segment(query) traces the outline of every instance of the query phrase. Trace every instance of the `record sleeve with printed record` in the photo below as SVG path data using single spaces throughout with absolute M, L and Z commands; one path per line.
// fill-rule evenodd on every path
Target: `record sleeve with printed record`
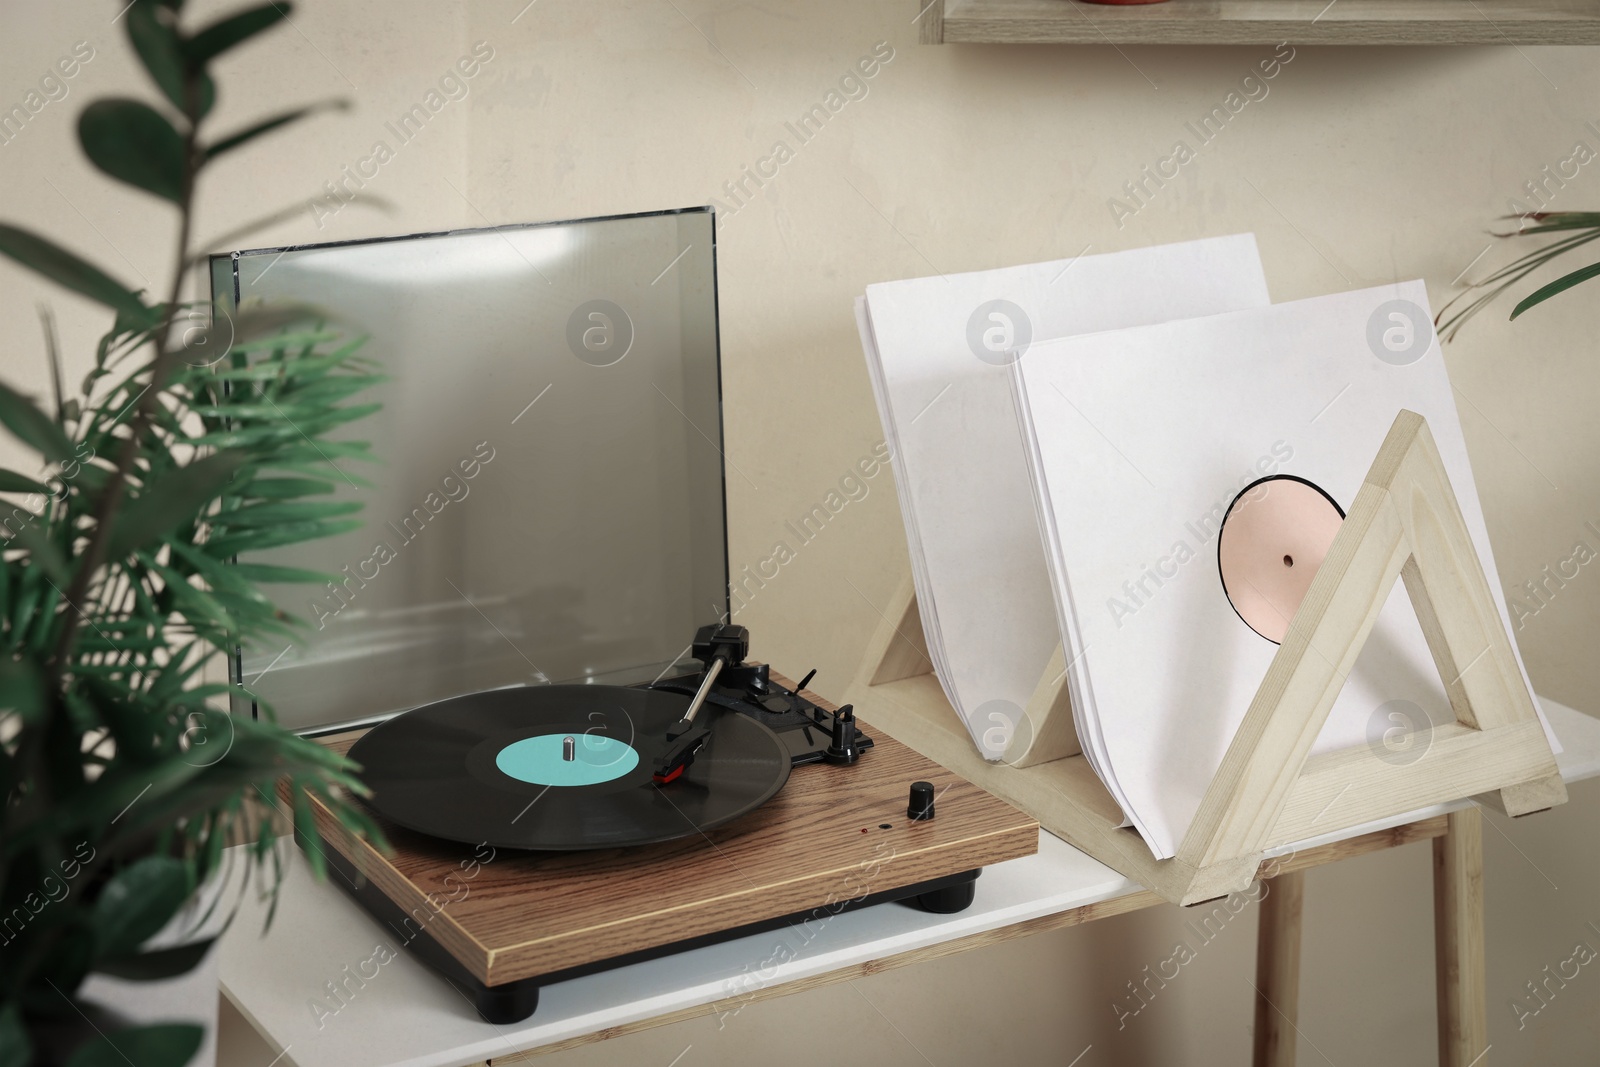
M 363 736 L 350 751 L 373 794 L 367 802 L 384 817 L 405 828 L 444 839 L 513 849 L 572 851 L 650 844 L 695 835 L 741 817 L 772 798 L 786 783 L 792 762 L 787 747 L 771 729 L 748 716 L 709 706 L 702 714 L 711 736 L 681 776 L 666 787 L 658 784 L 651 771 L 667 742 L 668 731 L 690 705 L 681 694 L 599 685 L 557 685 L 493 690 L 438 701 L 384 722 Z

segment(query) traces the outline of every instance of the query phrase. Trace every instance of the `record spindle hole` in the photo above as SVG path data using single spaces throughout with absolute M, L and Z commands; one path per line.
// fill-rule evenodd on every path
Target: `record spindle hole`
M 1275 643 L 1282 643 L 1290 624 L 1342 524 L 1344 513 L 1332 497 L 1314 483 L 1288 475 L 1277 475 L 1254 482 L 1239 493 L 1225 514 L 1218 540 L 1218 564 L 1225 595 L 1240 619 L 1259 635 Z
M 568 736 L 563 739 L 563 760 L 569 762 L 574 761 L 576 757 L 575 746 L 575 740 L 572 736 Z

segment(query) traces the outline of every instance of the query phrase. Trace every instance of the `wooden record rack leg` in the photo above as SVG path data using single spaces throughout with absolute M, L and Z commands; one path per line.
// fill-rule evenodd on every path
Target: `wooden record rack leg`
M 1478 808 L 1472 807 L 1449 814 L 1446 834 L 1433 840 L 1434 912 L 1439 1060 L 1441 1067 L 1466 1067 L 1478 1063 L 1487 1047 L 1487 1023 L 1484 928 L 1482 817 Z
M 1299 978 L 1305 871 L 1294 871 L 1281 874 L 1266 883 L 1260 907 L 1256 964 L 1252 1067 L 1293 1067 L 1296 1055 Z

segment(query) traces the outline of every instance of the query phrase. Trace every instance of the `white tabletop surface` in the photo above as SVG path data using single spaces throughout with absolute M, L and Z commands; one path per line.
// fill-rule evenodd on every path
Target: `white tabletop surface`
M 958 915 L 933 915 L 893 903 L 831 917 L 807 944 L 789 927 L 549 986 L 542 989 L 538 1010 L 522 1023 L 501 1027 L 481 1021 L 468 998 L 401 948 L 392 931 L 367 915 L 342 888 L 314 881 L 298 849 L 288 849 L 289 868 L 271 930 L 262 935 L 265 907 L 249 892 L 220 947 L 220 984 L 225 995 L 283 1056 L 277 1063 L 315 1067 L 458 1067 L 716 1001 L 731 1011 L 753 987 L 781 984 L 1136 892 L 1140 886 L 1043 831 L 1037 855 L 988 867 L 977 882 L 976 902 Z M 1544 699 L 1541 703 L 1564 747 L 1557 764 L 1568 781 L 1600 775 L 1600 720 Z M 1280 850 L 1287 853 L 1465 807 L 1463 801 L 1349 829 Z M 342 1001 L 331 999 L 327 983 L 346 982 Z M 363 966 L 370 980 L 346 981 Z

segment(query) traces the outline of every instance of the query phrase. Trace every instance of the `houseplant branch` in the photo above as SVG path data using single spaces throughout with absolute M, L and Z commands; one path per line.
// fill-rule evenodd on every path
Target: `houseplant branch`
M 1561 212 L 1536 212 L 1506 217 L 1501 221 L 1517 221 L 1516 230 L 1494 233 L 1495 237 L 1509 240 L 1557 236 L 1547 244 L 1522 255 L 1472 285 L 1445 304 L 1436 318 L 1435 326 L 1445 340 L 1453 339 L 1464 324 L 1507 290 L 1547 264 L 1600 238 L 1600 212 L 1565 211 Z M 1582 282 L 1600 275 L 1600 262 L 1574 270 L 1535 290 L 1515 305 L 1508 317 L 1513 320 L 1532 308 Z
M 212 140 L 201 135 L 217 93 L 208 64 L 288 17 L 286 2 L 252 6 L 189 33 L 180 23 L 181 0 L 136 0 L 123 17 L 130 44 L 164 98 L 163 110 L 127 97 L 92 101 L 79 117 L 79 141 L 92 164 L 108 176 L 163 199 L 179 211 L 172 277 L 164 303 L 150 305 L 104 270 L 28 230 L 0 223 L 0 254 L 114 310 L 117 319 L 99 345 L 80 397 L 64 398 L 51 327 L 46 330 L 55 396 L 51 414 L 0 383 L 0 425 L 39 455 L 46 472 L 38 478 L 0 469 L 0 497 L 11 494 L 0 568 L 0 1067 L 89 1067 L 136 1050 L 140 1067 L 179 1067 L 202 1038 L 197 1027 L 174 1024 L 89 1033 L 77 991 L 92 971 L 145 980 L 178 974 L 199 962 L 208 942 L 155 952 L 147 943 L 218 869 L 225 845 L 245 839 L 249 862 L 271 862 L 275 889 L 283 873 L 274 838 L 272 791 L 280 781 L 325 801 L 345 831 L 382 837 L 351 797 L 365 792 L 348 760 L 276 726 L 265 703 L 263 720 L 226 715 L 209 704 L 235 690 L 200 676 L 220 647 L 301 633 L 256 584 L 327 580 L 330 576 L 249 562 L 253 552 L 353 529 L 359 503 L 314 499 L 335 492 L 317 456 L 366 457 L 366 444 L 328 437 L 377 407 L 348 401 L 379 380 L 370 364 L 305 308 L 246 310 L 230 321 L 227 350 L 198 362 L 188 329 L 178 336 L 186 275 L 199 262 L 189 246 L 197 181 L 209 162 L 329 105 L 301 107 Z M 317 832 L 297 818 L 314 871 L 321 868 Z M 200 332 L 203 345 L 219 343 L 218 331 Z

